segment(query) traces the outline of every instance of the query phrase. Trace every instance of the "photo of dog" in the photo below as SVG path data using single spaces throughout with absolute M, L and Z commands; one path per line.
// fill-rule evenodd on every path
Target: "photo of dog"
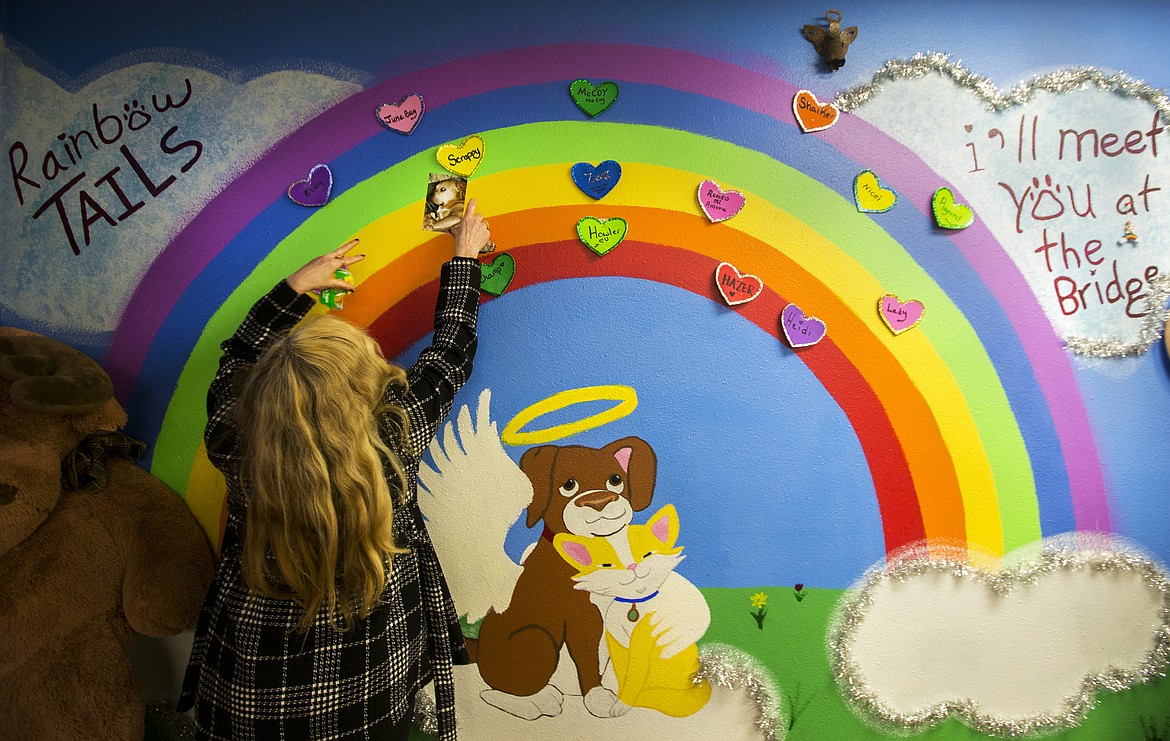
M 626 437 L 600 448 L 546 445 L 526 450 L 519 465 L 532 484 L 533 495 L 525 520 L 529 529 L 543 522 L 543 533 L 524 561 L 508 607 L 501 612 L 488 611 L 480 627 L 478 641 L 468 641 L 483 680 L 491 688 L 480 695 L 485 702 L 513 715 L 530 720 L 560 713 L 564 693 L 549 683 L 559 663 L 562 647 L 566 647 L 573 662 L 586 709 L 596 717 L 610 717 L 622 709 L 613 692 L 601 685 L 603 665 L 599 650 L 604 633 L 601 615 L 587 592 L 575 588 L 575 571 L 555 550 L 553 540 L 558 533 L 569 533 L 585 537 L 616 535 L 631 523 L 634 513 L 651 505 L 658 463 L 651 445 L 638 437 Z
M 430 173 L 422 228 L 429 231 L 448 231 L 459 223 L 464 213 L 467 183 L 466 179 L 455 175 Z

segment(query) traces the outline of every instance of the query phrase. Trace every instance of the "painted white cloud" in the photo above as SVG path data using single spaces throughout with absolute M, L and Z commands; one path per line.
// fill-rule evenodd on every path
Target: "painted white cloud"
M 1152 104 L 1109 91 L 1090 89 L 1060 94 L 1037 90 L 1028 104 L 992 113 L 975 94 L 939 74 L 888 82 L 875 97 L 852 112 L 906 145 L 956 188 L 958 200 L 972 207 L 1013 260 L 1061 336 L 1138 341 L 1141 321 L 1133 316 L 1146 310 L 1147 271 L 1170 272 L 1170 123 Z M 997 249 L 994 245 L 977 245 L 961 232 L 955 238 L 971 249 Z M 1124 239 L 1127 220 L 1138 238 L 1136 245 Z M 873 167 L 880 178 L 883 170 L 879 163 Z
M 198 68 L 153 62 L 136 64 L 110 72 L 72 94 L 24 63 L 0 42 L 0 137 L 6 156 L 0 187 L 0 223 L 3 227 L 0 304 L 21 322 L 45 330 L 65 328 L 97 332 L 114 330 L 123 308 L 147 268 L 178 230 L 230 181 L 279 140 L 315 115 L 361 89 L 355 84 L 301 71 L 275 71 L 240 85 Z M 84 171 L 85 175 L 54 202 L 53 195 Z M 73 234 L 73 246 L 64 225 L 66 219 Z M 145 173 L 146 181 L 135 172 L 135 164 Z M 276 193 L 288 186 L 275 183 Z
M 964 576 L 943 564 L 920 561 L 898 565 L 888 573 L 876 569 L 841 600 L 829 646 L 840 676 L 854 680 L 841 686 L 863 713 L 879 723 L 912 728 L 933 725 L 953 713 L 977 729 L 990 732 L 1022 727 L 1037 730 L 1087 711 L 1093 692 L 1102 687 L 1116 689 L 1141 682 L 1148 671 L 1164 671 L 1170 638 L 1170 583 L 1161 567 L 1139 555 L 1097 550 L 1066 550 L 1049 546 L 1039 561 L 994 574 L 970 568 Z

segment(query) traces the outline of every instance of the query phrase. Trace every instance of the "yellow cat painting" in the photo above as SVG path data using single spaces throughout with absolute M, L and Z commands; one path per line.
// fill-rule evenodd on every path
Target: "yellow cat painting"
M 710 623 L 710 611 L 700 591 L 674 569 L 683 558 L 682 547 L 674 547 L 680 530 L 676 509 L 668 503 L 643 525 L 630 524 L 617 534 L 606 537 L 586 537 L 558 533 L 553 544 L 564 559 L 578 570 L 576 588 L 591 592 L 603 615 L 605 639 L 618 683 L 618 701 L 613 714 L 624 714 L 631 707 L 650 708 L 674 717 L 686 717 L 705 707 L 712 690 L 706 682 L 695 684 L 692 680 L 700 665 L 696 643 Z

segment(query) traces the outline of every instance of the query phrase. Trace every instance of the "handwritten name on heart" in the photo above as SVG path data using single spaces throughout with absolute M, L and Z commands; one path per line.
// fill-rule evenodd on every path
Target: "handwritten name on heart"
M 897 195 L 894 190 L 883 187 L 874 172 L 870 170 L 865 170 L 856 177 L 854 190 L 855 202 L 859 211 L 869 213 L 880 213 L 888 211 L 895 206 Z
M 485 148 L 484 142 L 480 136 L 471 136 L 458 145 L 446 144 L 438 147 L 436 155 L 439 164 L 448 171 L 469 179 L 483 159 Z
M 970 207 L 956 202 L 954 195 L 949 188 L 941 187 L 934 194 L 932 198 L 932 208 L 937 224 L 942 228 L 958 230 L 969 227 L 974 221 L 974 213 Z
M 620 179 L 622 171 L 619 163 L 613 160 L 606 160 L 595 166 L 587 162 L 580 162 L 573 165 L 571 169 L 571 175 L 574 182 L 580 190 L 590 197 L 599 200 L 611 191 L 617 184 Z
M 407 135 L 411 134 L 420 121 L 424 111 L 424 103 L 420 94 L 415 93 L 407 96 L 397 104 L 384 103 L 378 106 L 375 112 L 378 119 L 386 128 Z
M 883 321 L 895 335 L 899 334 L 915 327 L 921 320 L 924 314 L 924 305 L 918 300 L 901 301 L 895 294 L 885 294 L 878 302 L 878 312 Z
M 793 108 L 796 119 L 804 132 L 815 132 L 829 128 L 836 122 L 839 116 L 839 109 L 831 103 L 821 103 L 814 94 L 807 90 L 799 90 L 793 100 Z
M 607 109 L 616 101 L 618 94 L 618 85 L 613 82 L 605 82 L 595 85 L 584 79 L 579 79 L 570 84 L 570 95 L 578 107 L 590 117 L 595 117 Z
M 743 274 L 731 264 L 722 261 L 717 267 L 715 272 L 716 284 L 726 303 L 730 306 L 740 305 L 751 301 L 759 296 L 763 288 L 762 280 L 756 276 L 748 274 Z
M 489 264 L 481 263 L 481 276 L 480 287 L 481 291 L 497 297 L 501 295 L 507 290 L 515 275 L 516 267 L 515 260 L 510 253 L 501 253 Z
M 821 320 L 814 317 L 807 317 L 799 306 L 790 303 L 784 309 L 781 316 L 781 326 L 786 339 L 791 347 L 798 348 L 814 345 L 821 341 L 827 333 L 827 325 Z
M 712 223 L 724 221 L 733 217 L 738 214 L 745 204 L 746 200 L 742 193 L 732 190 L 724 191 L 716 182 L 709 180 L 704 180 L 698 187 L 698 198 L 700 206 L 703 212 Z
M 604 255 L 615 248 L 626 236 L 628 225 L 624 219 L 617 217 L 602 219 L 590 216 L 582 218 L 577 224 L 577 232 L 580 239 L 590 250 L 599 255 Z
M 311 169 L 306 179 L 297 181 L 290 185 L 287 192 L 290 199 L 299 205 L 311 207 L 319 207 L 327 203 L 330 197 L 333 180 L 331 171 L 326 164 L 318 164 Z

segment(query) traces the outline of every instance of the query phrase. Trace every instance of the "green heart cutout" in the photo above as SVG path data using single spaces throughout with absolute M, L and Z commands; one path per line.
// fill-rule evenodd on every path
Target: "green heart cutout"
M 489 264 L 481 263 L 481 280 L 480 285 L 481 291 L 497 297 L 503 294 L 507 289 L 515 275 L 515 261 L 512 255 L 508 253 L 501 253 Z
M 579 79 L 570 84 L 570 94 L 577 106 L 589 116 L 594 117 L 607 109 L 616 101 L 618 94 L 618 85 L 613 82 L 604 82 L 598 85 L 594 85 L 587 80 Z
M 606 219 L 600 219 L 593 217 L 586 217 L 577 222 L 577 232 L 580 239 L 590 250 L 599 255 L 605 255 L 623 241 L 627 233 L 628 225 L 624 219 L 617 217 Z
M 947 229 L 963 229 L 969 227 L 974 221 L 974 213 L 970 207 L 956 202 L 953 194 L 949 188 L 943 187 L 935 191 L 932 201 L 932 208 L 937 224 L 941 227 Z

